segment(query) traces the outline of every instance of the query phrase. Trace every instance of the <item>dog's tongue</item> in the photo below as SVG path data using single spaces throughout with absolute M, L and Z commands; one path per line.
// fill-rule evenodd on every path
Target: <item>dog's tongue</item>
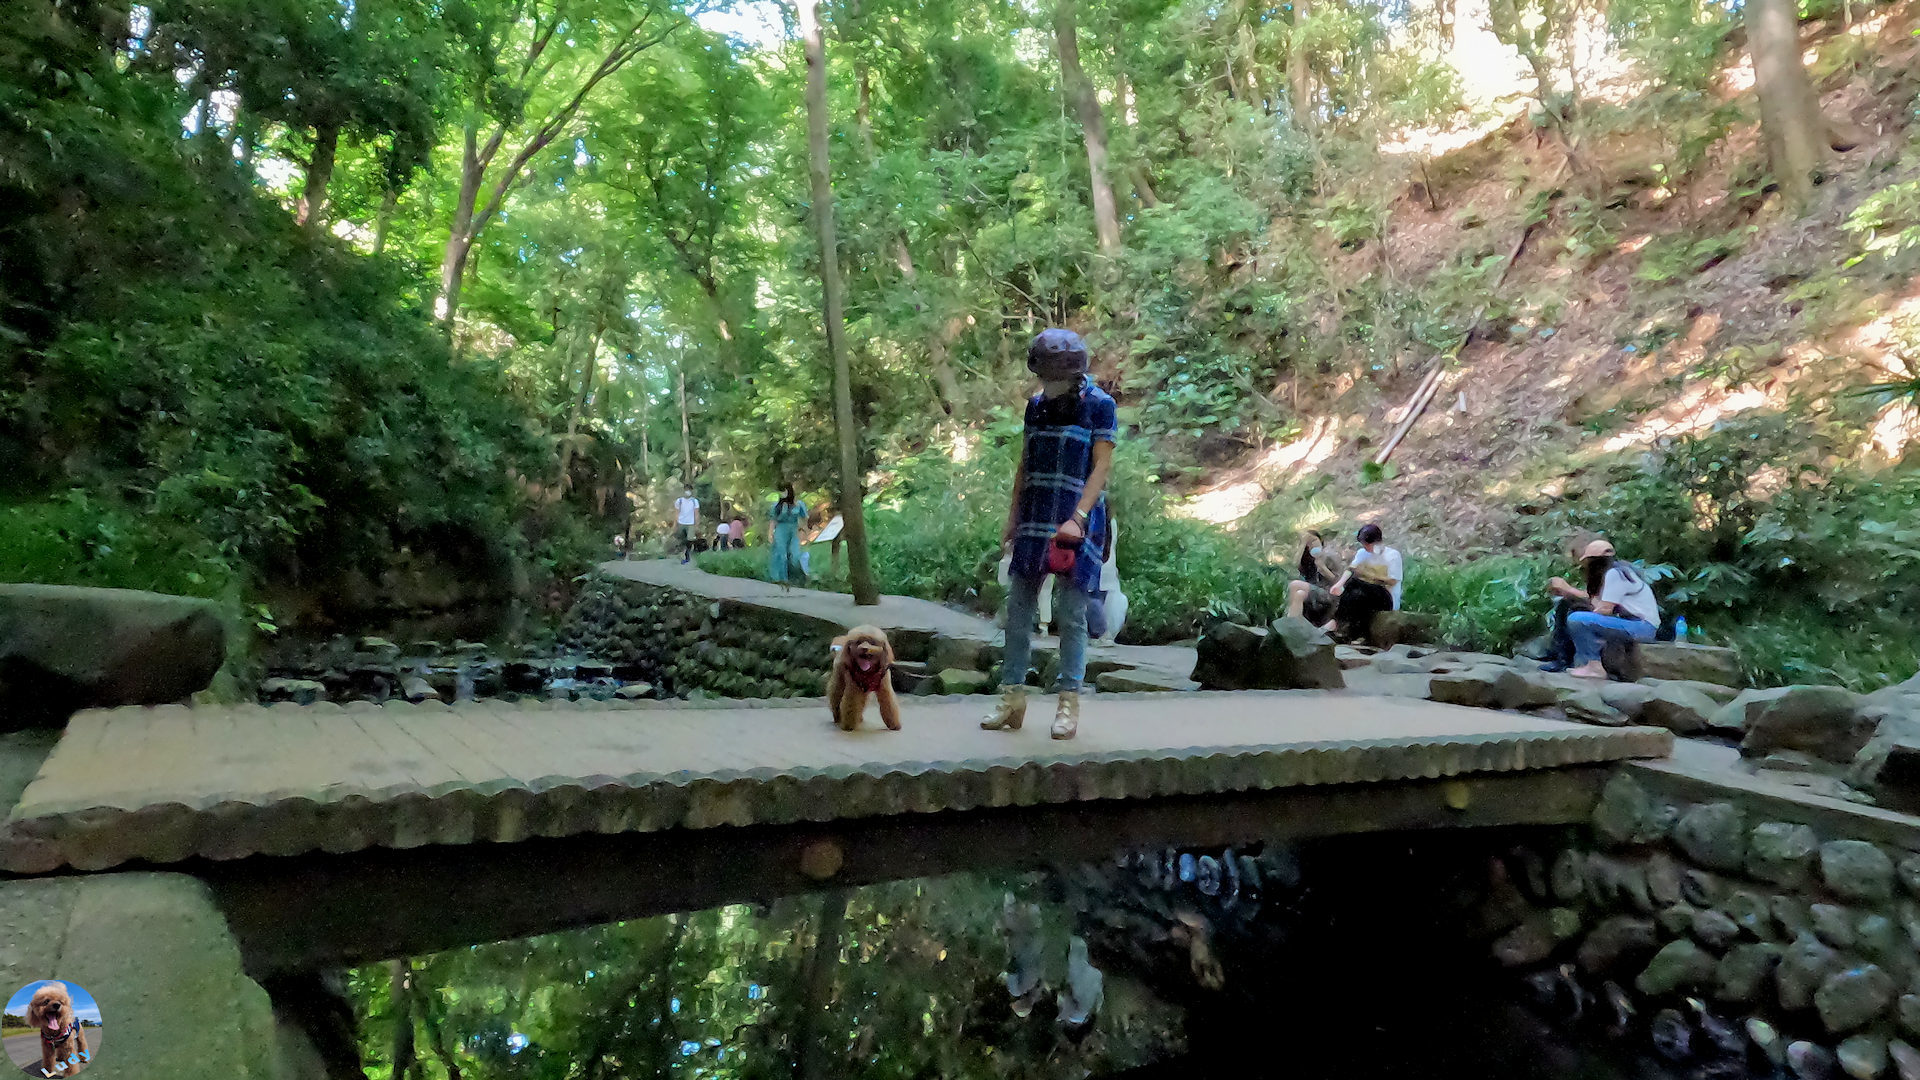
M 45 1027 L 51 1031 L 57 1031 L 61 1029 L 61 1023 L 57 1017 L 50 1016 L 45 1019 Z
M 871 657 L 855 657 L 855 664 L 863 671 L 870 670 L 874 667 L 875 662 L 875 658 Z

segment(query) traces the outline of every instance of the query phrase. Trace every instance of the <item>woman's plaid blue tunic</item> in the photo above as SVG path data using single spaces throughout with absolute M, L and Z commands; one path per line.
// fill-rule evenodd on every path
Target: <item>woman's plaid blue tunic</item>
M 1058 526 L 1074 515 L 1093 467 L 1093 443 L 1101 441 L 1113 443 L 1117 438 L 1116 402 L 1083 374 L 1077 390 L 1052 399 L 1036 393 L 1026 405 L 1024 440 L 1026 481 L 1019 498 L 1011 572 L 1028 578 L 1045 575 L 1047 549 Z M 1108 537 L 1106 501 L 1104 491 L 1088 517 L 1086 537 L 1069 583 L 1084 593 L 1097 594 Z

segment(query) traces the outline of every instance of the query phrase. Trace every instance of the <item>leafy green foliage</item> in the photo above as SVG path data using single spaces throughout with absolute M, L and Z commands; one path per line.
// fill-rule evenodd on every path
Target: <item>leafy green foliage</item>
M 1402 606 L 1408 610 L 1440 614 L 1439 640 L 1454 647 L 1509 654 L 1521 644 L 1543 632 L 1551 597 L 1546 591 L 1546 581 L 1557 572 L 1545 558 L 1500 555 L 1458 563 L 1408 559 Z
M 1821 469 L 1832 444 L 1798 416 L 1765 413 L 1734 420 L 1703 436 L 1681 438 L 1645 466 L 1619 465 L 1594 503 L 1565 515 L 1565 525 L 1605 532 L 1626 555 L 1654 567 L 1672 567 L 1672 577 L 1658 586 L 1664 603 L 1707 633 L 1742 645 L 1753 677 L 1762 683 L 1830 679 L 1865 688 L 1911 674 L 1914 639 L 1910 629 L 1920 610 L 1909 584 L 1920 570 L 1920 471 L 1905 466 L 1877 472 Z
M 93 544 L 120 583 L 193 588 L 192 572 L 211 580 L 304 568 L 378 567 L 394 549 L 446 530 L 513 543 L 514 473 L 535 450 L 518 408 L 487 364 L 448 365 L 446 349 L 391 267 L 357 260 L 328 239 L 310 237 L 242 177 L 223 144 L 152 137 L 173 126 L 186 108 L 176 86 L 114 69 L 78 30 L 49 18 L 35 32 L 10 23 L 0 49 L 36 48 L 39 64 L 0 64 L 1 139 L 9 166 L 0 197 L 19 211 L 0 239 L 0 258 L 17 269 L 0 288 L 0 344 L 8 354 L 0 387 L 0 440 L 13 467 L 0 484 L 34 518 L 55 494 L 69 507 L 98 507 L 100 528 L 118 535 Z M 134 538 L 121 525 L 129 514 L 164 522 L 152 538 Z M 163 536 L 184 547 L 173 559 L 137 554 Z
M 1872 255 L 1893 259 L 1920 248 L 1920 179 L 1888 186 L 1868 197 L 1849 215 L 1845 228 L 1862 243 L 1862 253 L 1856 260 Z

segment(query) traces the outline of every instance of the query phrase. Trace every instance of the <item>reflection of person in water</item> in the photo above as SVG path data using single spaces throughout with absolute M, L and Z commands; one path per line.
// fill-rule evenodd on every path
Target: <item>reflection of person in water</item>
M 1028 1017 L 1046 990 L 1042 969 L 1047 949 L 1039 904 L 1019 902 L 1011 892 L 1004 897 L 1000 927 L 1008 949 L 1008 967 L 1000 976 L 1011 998 L 1011 1008 L 1016 1017 Z M 1076 935 L 1068 940 L 1065 983 L 1056 991 L 1057 1016 L 1070 1040 L 1078 1042 L 1092 1029 L 1104 999 L 1104 974 L 1090 962 L 1087 943 Z
M 1069 942 L 1066 983 L 1057 994 L 1059 1017 L 1069 1039 L 1077 1041 L 1091 1031 L 1104 999 L 1104 974 L 1090 962 L 1087 943 L 1080 936 L 1072 936 Z

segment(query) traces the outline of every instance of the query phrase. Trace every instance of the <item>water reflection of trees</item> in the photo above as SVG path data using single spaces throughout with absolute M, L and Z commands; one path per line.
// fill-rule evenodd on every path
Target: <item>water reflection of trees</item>
M 999 925 L 1005 880 L 952 876 L 622 923 L 453 951 L 354 970 L 350 979 L 368 1077 L 376 1080 L 606 1080 L 673 1075 L 721 1078 L 931 1077 L 974 1078 L 1079 1077 L 1132 1067 L 1178 1050 L 1181 1014 L 1134 987 L 1110 983 L 1106 1006 L 1091 1036 L 1075 1044 L 1062 1036 L 1049 999 L 1028 1018 L 1013 1016 L 1000 977 L 1008 956 Z M 1072 913 L 1046 906 L 1048 983 L 1059 984 Z

